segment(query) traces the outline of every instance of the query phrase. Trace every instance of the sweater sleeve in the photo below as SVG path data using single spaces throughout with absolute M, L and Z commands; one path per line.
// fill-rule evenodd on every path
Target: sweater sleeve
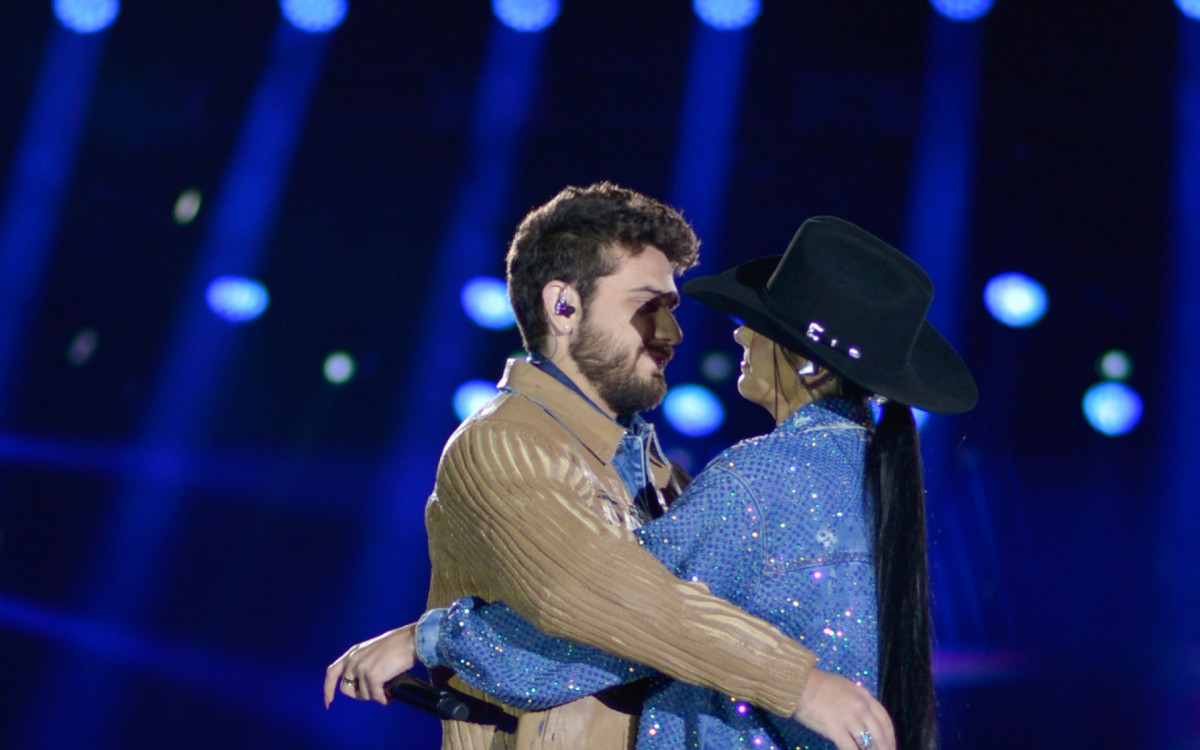
M 494 420 L 479 422 L 461 431 L 447 447 L 440 464 L 436 494 L 426 510 L 431 537 L 439 535 L 469 580 L 462 585 L 487 600 L 502 600 L 545 634 L 569 639 L 651 668 L 676 679 L 732 695 L 785 717 L 793 711 L 816 656 L 769 624 L 710 594 L 704 584 L 677 579 L 622 527 L 605 522 L 587 503 L 592 491 L 586 469 L 570 451 L 528 428 Z

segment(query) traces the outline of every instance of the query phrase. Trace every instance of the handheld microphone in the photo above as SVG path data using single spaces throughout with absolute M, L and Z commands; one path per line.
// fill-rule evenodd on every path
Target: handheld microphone
M 429 682 L 404 673 L 384 684 L 390 698 L 403 702 L 444 719 L 495 726 L 499 732 L 515 733 L 518 721 L 515 717 L 496 705 L 449 688 L 439 688 Z
M 390 698 L 397 700 L 436 715 L 440 718 L 445 719 L 464 721 L 470 718 L 470 707 L 454 693 L 448 690 L 440 689 L 428 682 L 407 674 L 402 674 L 385 684 L 385 688 Z

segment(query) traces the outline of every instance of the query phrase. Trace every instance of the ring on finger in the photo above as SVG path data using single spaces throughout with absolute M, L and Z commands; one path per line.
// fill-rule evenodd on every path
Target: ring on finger
M 864 750 L 869 750 L 873 745 L 873 738 L 869 731 L 864 729 L 857 737 L 859 746 Z

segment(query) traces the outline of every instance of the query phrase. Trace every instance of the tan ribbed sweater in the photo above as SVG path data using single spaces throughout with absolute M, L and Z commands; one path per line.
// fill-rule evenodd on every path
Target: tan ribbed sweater
M 611 462 L 624 429 L 556 380 L 527 363 L 510 360 L 502 384 L 512 389 L 462 425 L 447 443 L 439 465 L 435 490 L 425 510 L 432 568 L 429 606 L 440 608 L 467 594 L 505 602 L 547 634 L 584 643 L 651 667 L 674 678 L 727 693 L 783 716 L 792 713 L 815 656 L 772 626 L 709 594 L 704 584 L 679 580 L 638 544 L 633 536 L 632 501 Z M 637 720 L 590 697 L 545 711 L 520 714 L 516 736 L 478 725 L 444 721 L 443 746 L 446 750 L 581 748 L 604 750 L 633 747 Z M 652 466 L 656 484 L 665 485 L 670 469 L 660 463 Z

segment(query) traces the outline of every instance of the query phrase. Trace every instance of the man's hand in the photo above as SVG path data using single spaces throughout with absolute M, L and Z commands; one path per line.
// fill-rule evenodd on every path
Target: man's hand
M 872 750 L 896 750 L 894 728 L 885 708 L 865 688 L 835 674 L 815 668 L 809 674 L 796 709 L 791 716 L 795 721 L 831 740 L 839 750 L 863 750 L 865 743 Z M 864 731 L 869 736 L 868 743 L 861 742 Z
M 338 689 L 345 695 L 356 700 L 374 701 L 386 706 L 389 701 L 384 685 L 393 678 L 413 668 L 416 662 L 416 650 L 414 636 L 416 624 L 412 623 L 387 632 L 351 647 L 327 668 L 324 686 L 324 700 L 326 708 L 332 703 Z

